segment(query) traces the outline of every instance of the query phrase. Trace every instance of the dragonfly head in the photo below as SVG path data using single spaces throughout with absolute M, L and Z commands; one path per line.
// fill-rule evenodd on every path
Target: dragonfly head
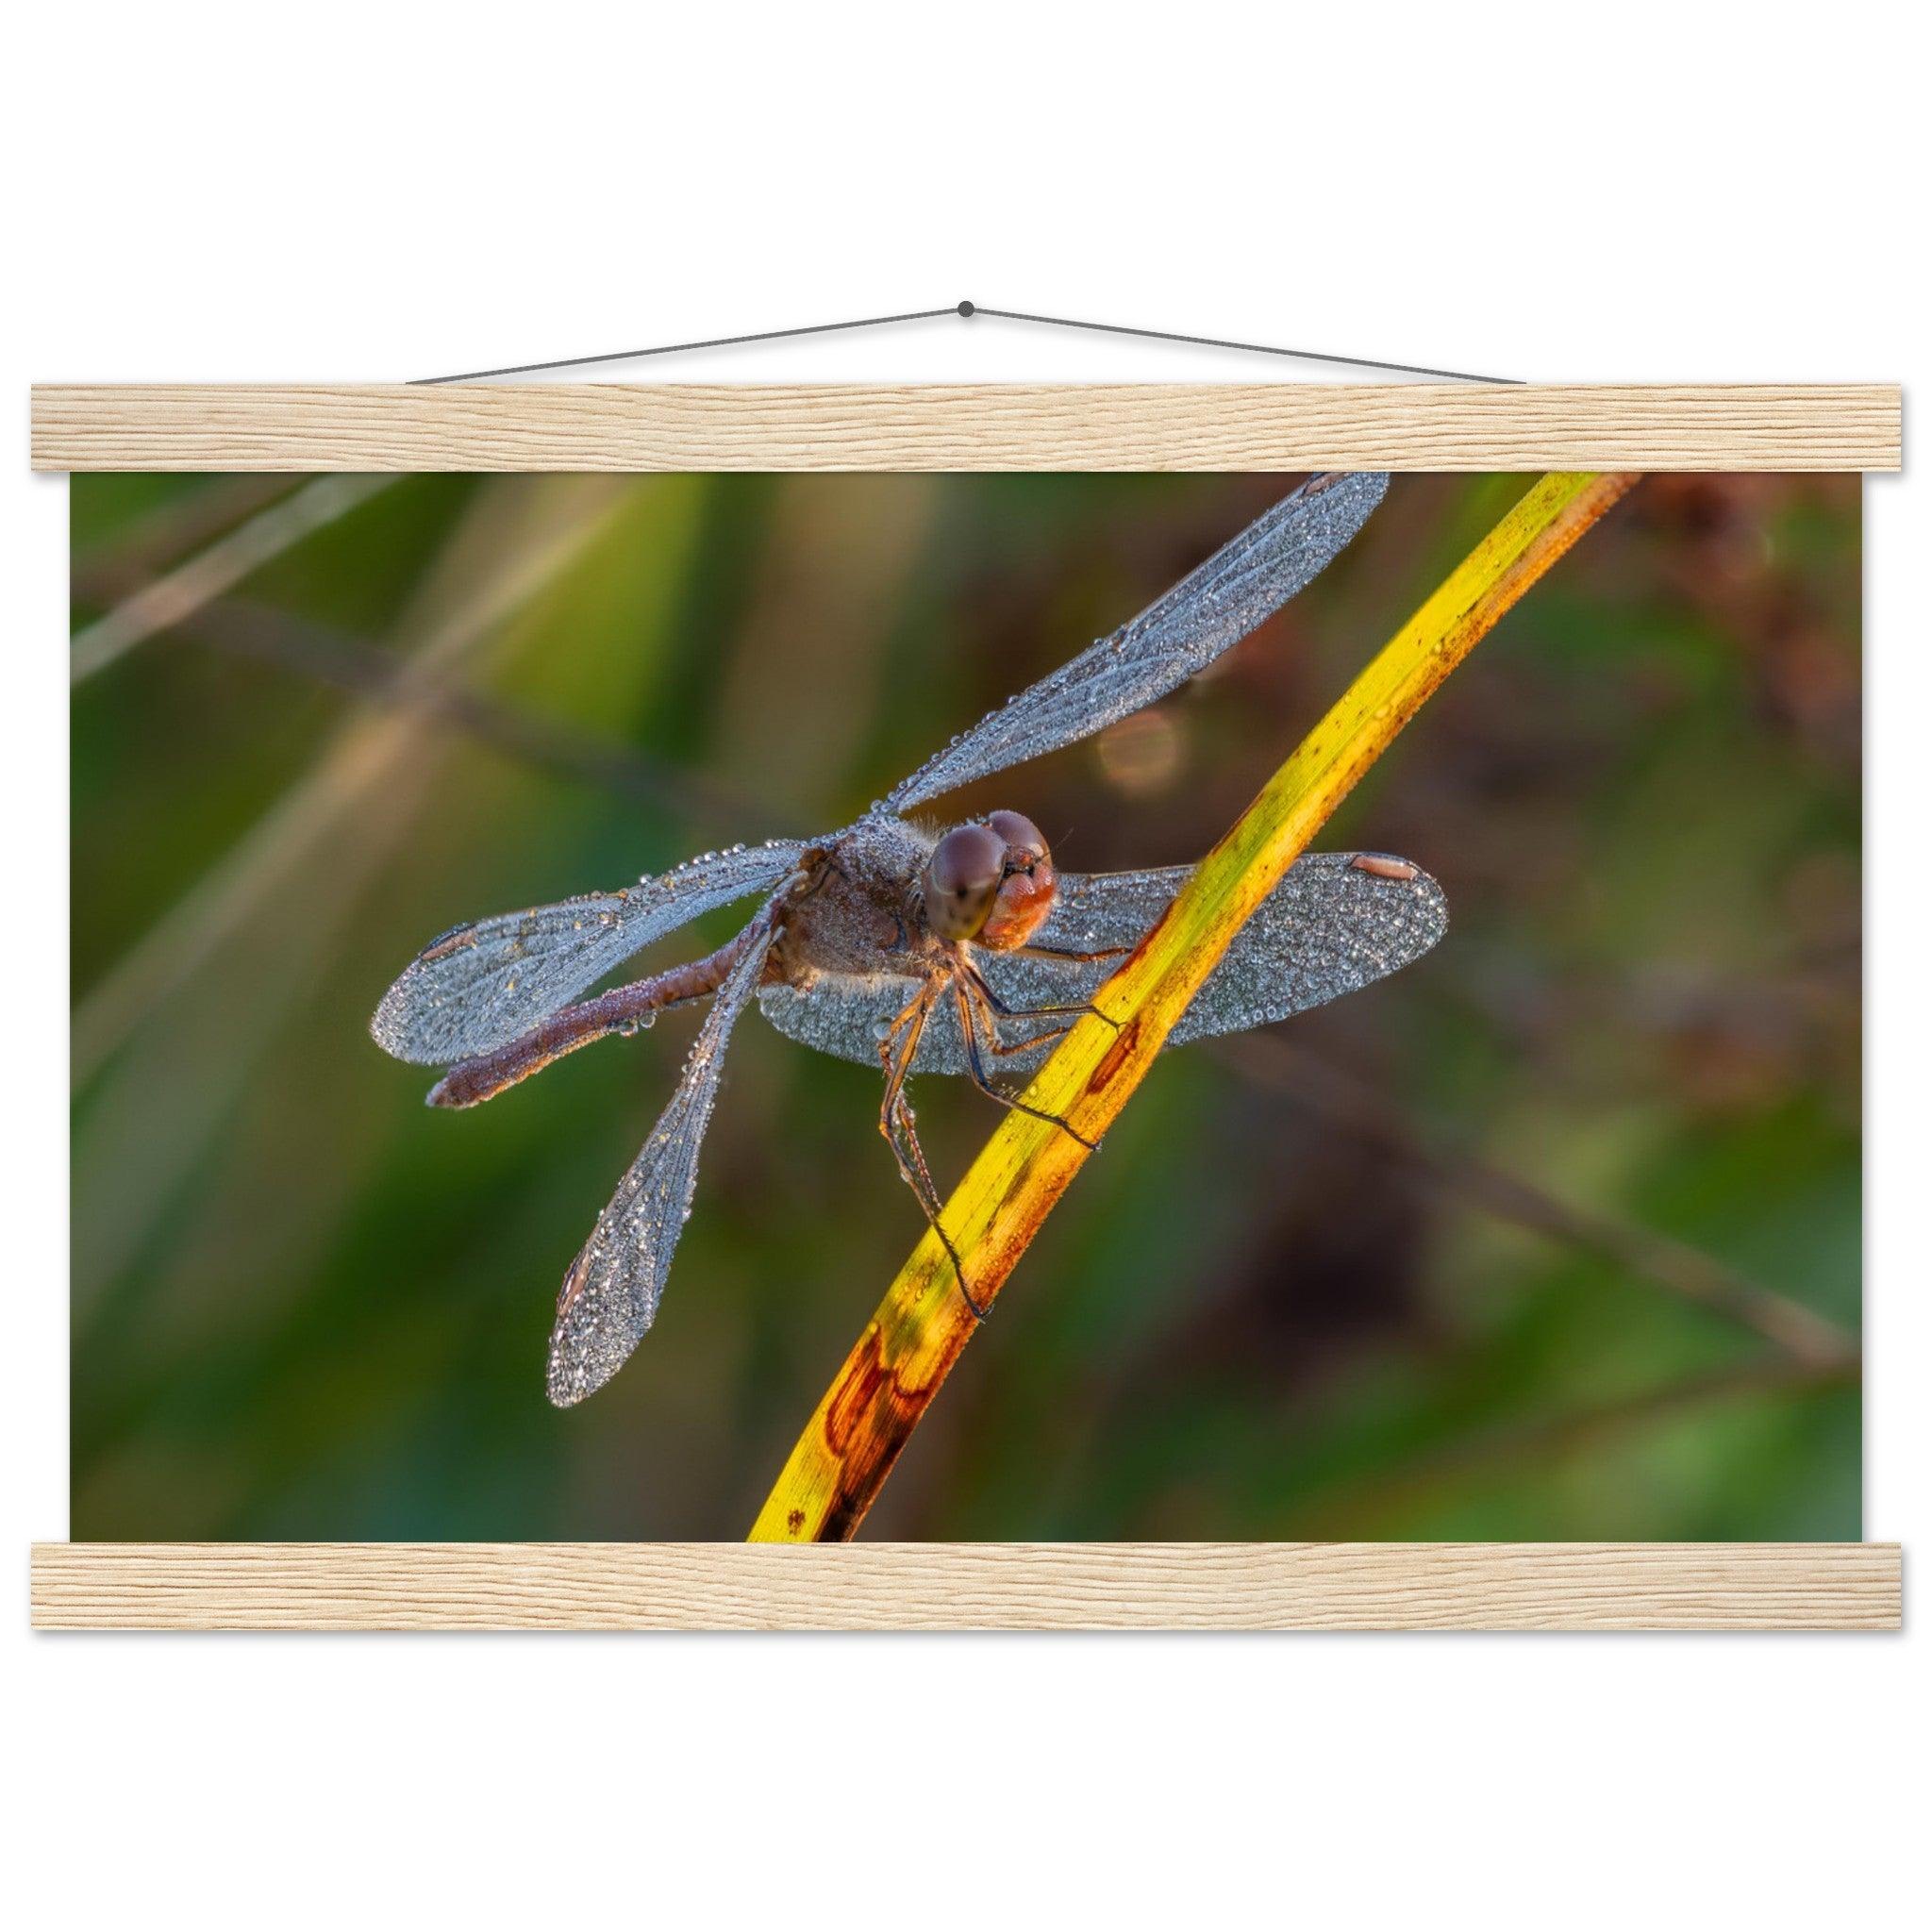
M 1023 946 L 1051 911 L 1057 892 L 1057 880 L 1046 842 L 1031 821 L 1013 811 L 995 811 L 984 822 L 957 826 L 945 834 L 935 847 L 922 878 L 927 920 L 938 936 L 956 941 L 972 939 L 996 950 Z

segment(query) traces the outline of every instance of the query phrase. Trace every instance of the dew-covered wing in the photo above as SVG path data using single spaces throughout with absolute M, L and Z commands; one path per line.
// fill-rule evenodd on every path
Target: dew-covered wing
M 1131 622 L 1095 643 L 964 733 L 895 790 L 887 804 L 900 813 L 974 779 L 1024 761 L 1099 731 L 1167 694 L 1234 645 L 1303 588 L 1353 539 L 1383 496 L 1389 478 L 1380 473 L 1334 473 L 1316 476 L 1272 508 Z
M 1423 955 L 1441 937 L 1447 923 L 1442 891 L 1432 878 L 1399 861 L 1350 854 L 1313 854 L 1300 859 L 1245 925 L 1168 1039 L 1168 1045 L 1269 1024 L 1370 984 Z M 877 1030 L 903 1008 L 910 989 L 904 979 L 825 976 L 808 991 L 775 985 L 760 989 L 761 1009 L 779 1032 L 841 1058 L 877 1063 Z M 1185 867 L 1095 875 L 1061 874 L 1059 903 L 1037 938 L 1040 943 L 1084 951 L 1136 944 L 1162 913 L 1190 874 Z M 1075 963 L 1024 958 L 980 949 L 974 958 L 1005 1003 L 1015 1009 L 1085 1002 L 1120 961 Z M 948 1008 L 942 1007 L 927 1028 L 914 1062 L 914 1072 L 962 1074 L 966 1069 L 963 1042 Z M 1051 1040 L 991 1061 L 989 1071 L 1030 1074 L 1053 1048 Z M 1003 1041 L 1019 1041 L 1054 1022 L 1018 1017 L 999 1022 Z
M 684 1067 L 677 1088 L 566 1276 L 547 1356 L 547 1391 L 556 1406 L 571 1407 L 599 1388 L 621 1367 L 653 1323 L 673 1256 L 693 1200 L 700 1146 L 717 1096 L 724 1055 L 733 1025 L 748 1005 L 772 941 L 770 923 L 760 928 L 721 987 Z
M 1268 1024 L 1361 989 L 1414 961 L 1433 947 L 1447 929 L 1446 901 L 1439 883 L 1418 869 L 1384 855 L 1308 854 L 1297 862 L 1237 937 L 1169 1037 L 1170 1045 Z
M 716 908 L 774 888 L 794 868 L 804 848 L 797 843 L 774 842 L 704 857 L 615 892 L 592 894 L 457 927 L 431 943 L 392 984 L 370 1024 L 375 1041 L 400 1060 L 446 1065 L 487 1053 L 517 1038 L 647 944 Z

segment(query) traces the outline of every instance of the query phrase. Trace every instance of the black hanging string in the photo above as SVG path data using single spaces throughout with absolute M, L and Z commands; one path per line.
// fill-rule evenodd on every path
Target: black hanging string
M 1231 341 L 1160 330 L 984 308 L 965 300 L 952 307 L 750 333 L 414 379 L 413 387 L 458 383 L 811 335 L 892 325 L 955 315 L 967 320 L 979 317 L 1124 336 L 1456 380 L 1487 383 L 1514 383 L 1522 380 L 1334 353 Z
M 1295 358 L 1481 383 L 1519 383 L 1522 379 L 1487 375 L 1360 357 L 1211 338 L 1131 326 L 989 308 L 974 308 L 972 304 L 960 304 L 958 313 L 974 313 L 1021 322 Z
M 971 305 L 959 305 L 958 308 L 940 308 L 790 328 L 515 365 L 454 375 L 413 379 L 411 386 L 429 386 L 565 368 L 816 334 L 879 326 L 971 311 Z

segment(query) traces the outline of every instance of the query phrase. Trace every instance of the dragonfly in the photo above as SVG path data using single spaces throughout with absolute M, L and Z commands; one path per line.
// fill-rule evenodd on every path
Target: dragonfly
M 440 1108 L 476 1106 L 596 1039 L 637 1033 L 668 1008 L 710 1002 L 673 1095 L 564 1277 L 547 1353 L 546 1393 L 558 1407 L 577 1404 L 615 1374 L 652 1325 L 695 1191 L 699 1157 L 734 1027 L 754 1002 L 778 1033 L 832 1056 L 881 1067 L 885 1086 L 878 1124 L 902 1175 L 948 1252 L 970 1311 L 984 1316 L 941 1219 L 941 1199 L 919 1141 L 908 1087 L 916 1074 L 961 1076 L 1002 1107 L 1039 1113 L 995 1076 L 1028 1076 L 1094 1002 L 1099 985 L 1156 924 L 1190 875 L 1188 866 L 1090 874 L 1059 871 L 1036 824 L 1009 808 L 947 825 L 922 814 L 948 792 L 1095 734 L 1172 692 L 1231 648 L 1314 578 L 1357 534 L 1386 492 L 1386 475 L 1320 474 L 1281 500 L 1143 611 L 961 733 L 849 826 L 812 840 L 778 840 L 708 853 L 636 885 L 458 925 L 430 942 L 392 984 L 370 1023 L 375 1041 L 400 1060 L 446 1068 L 426 1098 Z M 1426 953 L 1446 928 L 1442 891 L 1418 865 L 1382 853 L 1321 853 L 1301 857 L 1242 928 L 1169 1036 L 1169 1045 L 1268 1024 L 1368 985 Z M 758 903 L 741 931 L 708 956 L 580 998 L 632 956 L 708 912 L 750 899 Z

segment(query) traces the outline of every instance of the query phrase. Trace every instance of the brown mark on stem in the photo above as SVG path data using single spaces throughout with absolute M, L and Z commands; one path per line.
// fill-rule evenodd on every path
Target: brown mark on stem
M 1112 1042 L 1088 1080 L 1086 1088 L 1088 1094 L 1097 1097 L 1104 1095 L 1123 1068 L 1135 1058 L 1141 1029 L 1141 1017 L 1137 1014 L 1120 1026 Z

